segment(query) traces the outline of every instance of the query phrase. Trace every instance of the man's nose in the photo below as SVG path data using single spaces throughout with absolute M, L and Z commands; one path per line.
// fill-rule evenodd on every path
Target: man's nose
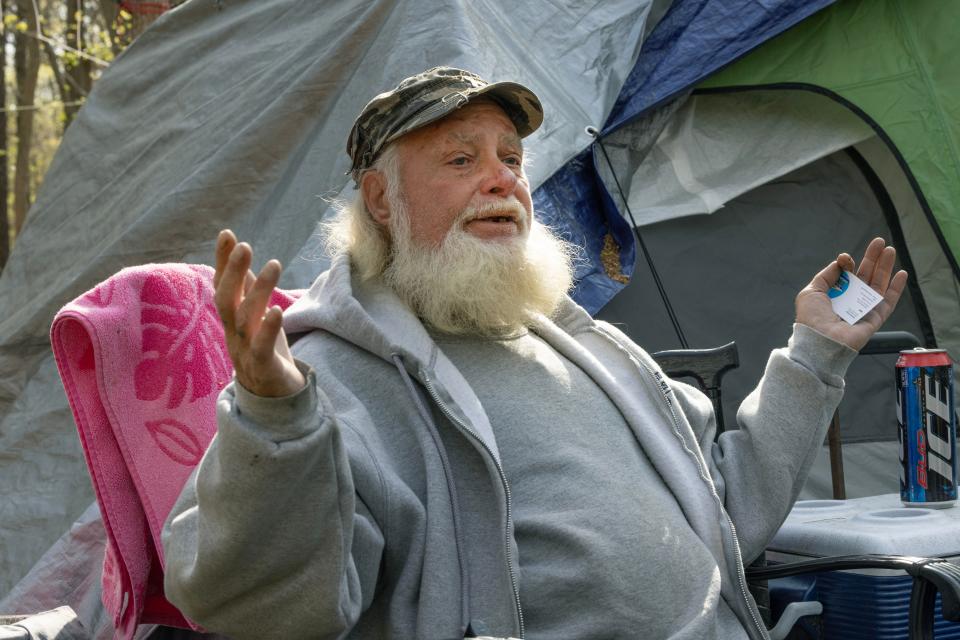
M 483 169 L 484 175 L 482 189 L 484 193 L 505 197 L 512 195 L 516 189 L 518 177 L 512 168 L 506 165 L 500 158 L 497 158 L 486 162 Z

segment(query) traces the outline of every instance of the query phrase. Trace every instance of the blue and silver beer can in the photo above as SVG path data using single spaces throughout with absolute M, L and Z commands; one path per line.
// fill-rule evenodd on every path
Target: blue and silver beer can
M 941 508 L 952 506 L 957 499 L 956 422 L 954 391 L 954 373 L 951 359 L 945 350 L 914 349 L 901 352 L 896 365 L 897 391 L 898 436 L 900 449 L 900 490 L 902 503 L 906 506 Z

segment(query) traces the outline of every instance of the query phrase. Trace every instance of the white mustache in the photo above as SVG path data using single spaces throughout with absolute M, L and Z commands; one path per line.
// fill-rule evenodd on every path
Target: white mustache
M 462 211 L 458 217 L 457 223 L 456 227 L 461 227 L 472 220 L 497 215 L 509 216 L 513 218 L 521 230 L 526 230 L 528 225 L 527 216 L 527 211 L 519 201 L 514 197 L 498 202 L 489 202 L 475 206 L 469 206 Z

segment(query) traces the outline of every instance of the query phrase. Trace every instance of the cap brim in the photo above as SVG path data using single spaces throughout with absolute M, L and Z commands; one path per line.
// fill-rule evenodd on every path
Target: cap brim
M 497 82 L 467 93 L 470 100 L 482 95 L 487 95 L 497 101 L 514 123 L 521 138 L 527 137 L 541 126 L 543 119 L 543 109 L 539 98 L 529 89 L 521 84 L 510 82 Z

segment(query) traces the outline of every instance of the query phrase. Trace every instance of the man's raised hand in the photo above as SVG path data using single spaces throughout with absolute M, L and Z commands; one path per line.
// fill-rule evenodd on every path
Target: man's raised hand
M 282 310 L 276 306 L 268 308 L 271 293 L 279 281 L 281 266 L 277 260 L 270 260 L 256 277 L 250 270 L 253 249 L 246 243 L 239 243 L 232 231 L 224 230 L 219 233 L 216 247 L 215 304 L 223 324 L 228 351 L 234 366 L 237 381 L 245 388 L 256 395 L 267 397 L 280 397 L 292 394 L 302 389 L 306 381 L 295 365 L 282 326 Z
M 868 246 L 858 269 L 854 270 L 856 265 L 851 256 L 845 253 L 839 255 L 837 259 L 825 267 L 796 297 L 796 321 L 818 331 L 823 334 L 856 350 L 860 350 L 880 327 L 894 309 L 906 285 L 908 274 L 901 270 L 891 277 L 896 257 L 896 250 L 891 246 L 886 246 L 883 238 L 875 238 Z M 834 313 L 827 291 L 837 282 L 842 270 L 850 271 L 884 297 L 879 304 L 855 324 L 851 325 Z

